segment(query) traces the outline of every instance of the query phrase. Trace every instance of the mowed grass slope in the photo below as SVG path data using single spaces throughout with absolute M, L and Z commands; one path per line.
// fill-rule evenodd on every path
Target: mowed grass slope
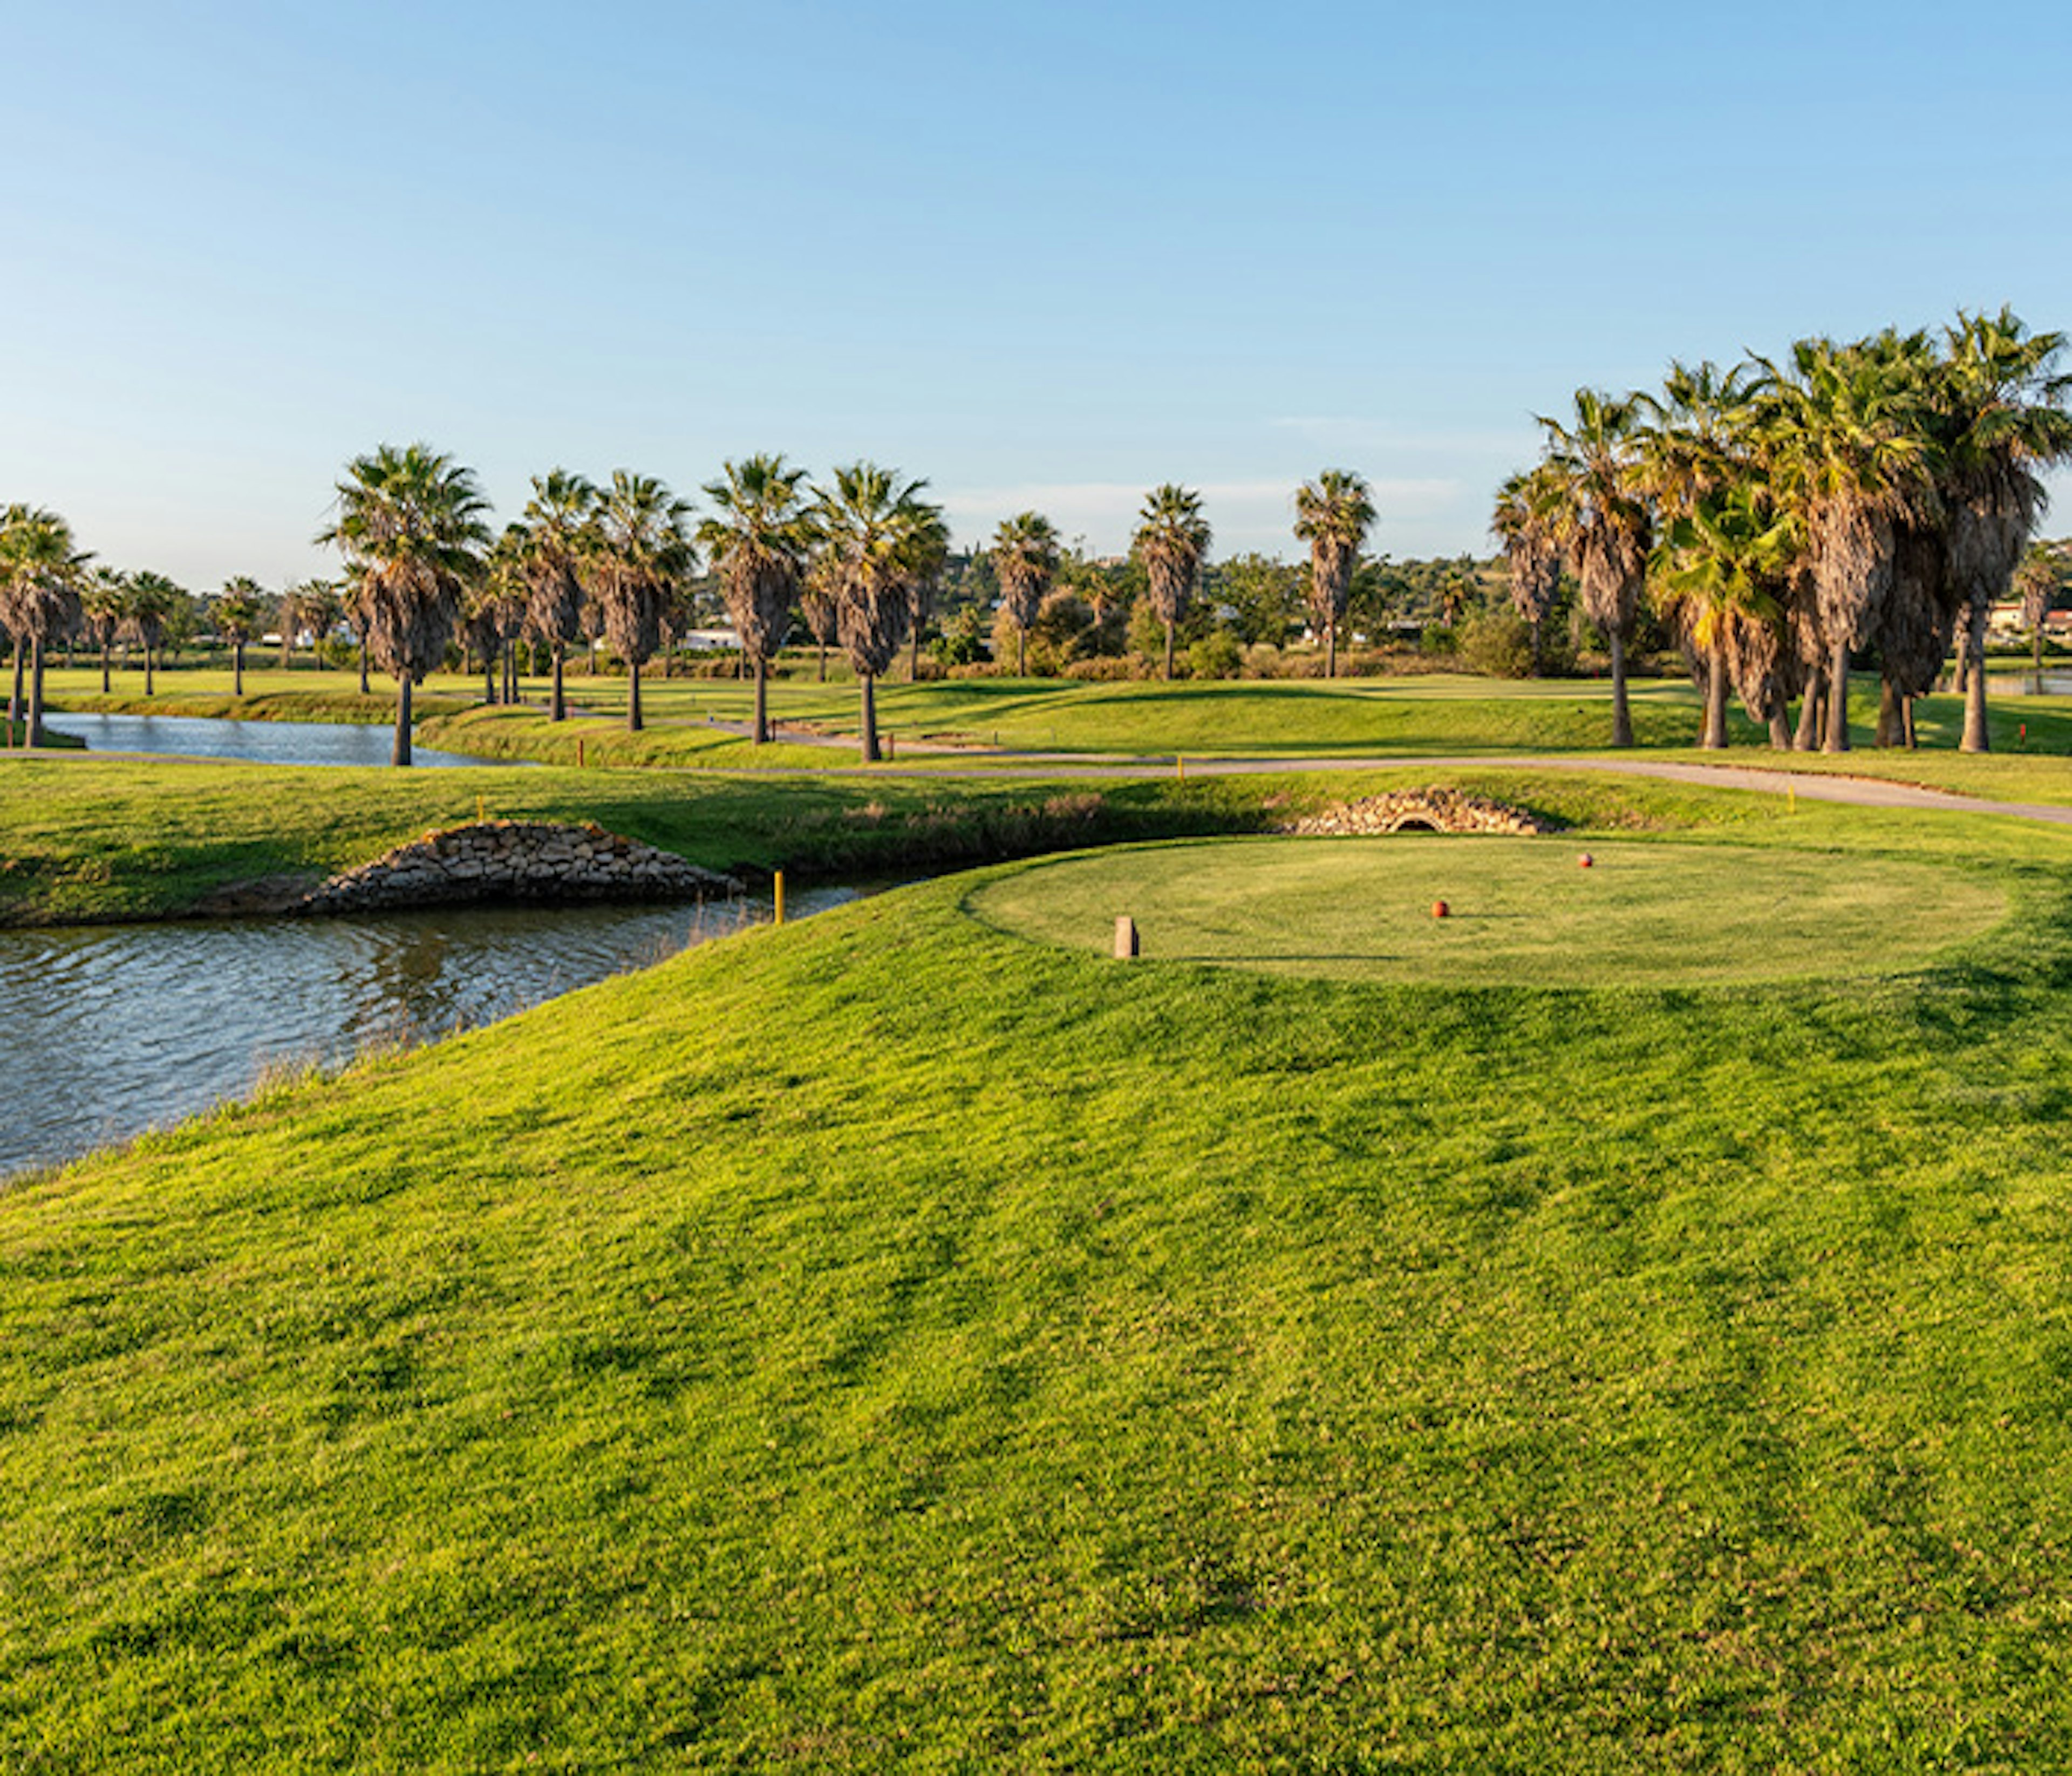
M 951 878 L 721 945 L 412 1057 L 305 1084 L 0 1198 L 0 1763 L 9 1769 L 660 1768 L 2039 1769 L 2072 1758 L 2072 1171 L 2061 1137 L 2072 1088 L 2072 898 L 2058 834 L 1951 821 L 1928 844 L 1951 870 L 1989 874 L 2012 914 L 1929 961 L 1714 989 L 1568 983 L 1389 987 L 1092 956 L 993 930 L 962 909 L 982 879 Z M 1757 824 L 1717 797 L 1737 849 L 1772 834 L 1845 870 L 1921 857 L 1906 822 L 1833 810 Z

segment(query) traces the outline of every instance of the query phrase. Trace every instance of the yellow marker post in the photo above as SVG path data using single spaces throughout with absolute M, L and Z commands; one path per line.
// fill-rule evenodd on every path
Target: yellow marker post
M 486 823 L 486 800 L 484 796 L 478 795 L 478 824 Z
M 1795 814 L 1795 784 L 1787 784 L 1788 815 Z
M 1185 782 L 1185 767 L 1183 756 L 1176 754 L 1176 766 L 1178 782 Z
M 781 926 L 784 922 L 785 912 L 784 894 L 784 879 L 783 872 L 779 870 L 774 873 L 774 925 Z

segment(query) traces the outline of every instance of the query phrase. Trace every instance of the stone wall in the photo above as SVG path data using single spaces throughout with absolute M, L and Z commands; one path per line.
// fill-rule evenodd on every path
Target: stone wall
M 500 821 L 473 824 L 433 833 L 324 882 L 286 910 L 297 914 L 319 915 L 483 902 L 561 902 L 689 899 L 741 892 L 739 883 L 639 841 L 609 833 L 598 827 Z
M 1419 828 L 1450 833 L 1539 834 L 1552 829 L 1547 824 L 1521 811 L 1489 800 L 1441 787 L 1390 792 L 1336 806 L 1290 824 L 1282 830 L 1303 835 L 1383 834 Z

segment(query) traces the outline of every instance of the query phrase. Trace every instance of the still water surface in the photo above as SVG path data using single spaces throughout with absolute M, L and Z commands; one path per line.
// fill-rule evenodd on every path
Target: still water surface
M 768 919 L 767 898 L 751 896 L 701 906 L 444 909 L 349 919 L 273 919 L 0 931 L 0 1174 L 62 1160 L 248 1094 L 269 1067 L 341 1063 L 371 1047 L 429 1039 L 507 1015 L 553 996 Z M 787 915 L 809 913 L 856 897 L 854 889 L 830 888 L 789 894 Z
M 253 721 L 183 717 L 62 713 L 46 716 L 46 725 L 55 731 L 83 738 L 90 751 L 138 753 L 224 759 L 272 764 L 385 766 L 389 763 L 393 739 L 393 726 Z M 502 763 L 413 745 L 414 763 L 430 767 L 460 767 Z

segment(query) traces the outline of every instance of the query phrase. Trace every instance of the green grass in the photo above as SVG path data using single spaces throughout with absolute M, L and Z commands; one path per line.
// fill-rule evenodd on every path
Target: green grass
M 358 693 L 356 672 L 247 666 L 243 696 L 235 693 L 233 675 L 228 668 L 159 671 L 154 693 L 145 695 L 142 672 L 115 674 L 109 693 L 101 692 L 99 668 L 56 668 L 48 672 L 47 693 L 51 708 L 75 712 L 374 725 L 393 723 L 396 707 L 395 688 L 387 679 L 374 678 L 371 694 L 364 697 Z M 480 693 L 480 681 L 440 674 L 427 680 L 413 696 L 414 721 L 471 708 Z
M 1134 919 L 1145 956 L 1331 978 L 1454 985 L 1518 985 L 1566 978 L 1606 986 L 1708 985 L 1918 968 L 1960 937 L 1996 927 L 2007 913 L 2004 894 L 1989 877 L 1942 861 L 1860 858 L 1839 870 L 1832 855 L 1770 847 L 1594 842 L 1587 853 L 1556 838 L 1403 837 L 1225 841 L 1110 850 L 1032 865 L 987 883 L 964 902 L 972 915 L 1005 931 L 1077 949 L 1109 952 L 1118 915 Z
M 1630 816 L 1844 877 L 1940 861 L 2005 893 L 2015 912 L 1926 964 L 1838 952 L 1831 979 L 1716 987 L 1382 985 L 1093 956 L 1001 933 L 964 906 L 1044 870 L 935 882 L 705 951 L 417 1054 L 306 1083 L 0 1197 L 0 1767 L 14 1770 L 629 1769 L 2041 1770 L 2072 1760 L 2072 1175 L 2062 1134 L 2072 1101 L 2072 841 L 2000 823 L 1873 815 L 1626 788 Z
M 9 722 L 0 714 L 0 750 L 20 749 L 26 746 L 27 725 L 26 720 Z M 83 749 L 84 742 L 75 738 L 46 729 L 43 745 L 47 750 L 76 750 Z

